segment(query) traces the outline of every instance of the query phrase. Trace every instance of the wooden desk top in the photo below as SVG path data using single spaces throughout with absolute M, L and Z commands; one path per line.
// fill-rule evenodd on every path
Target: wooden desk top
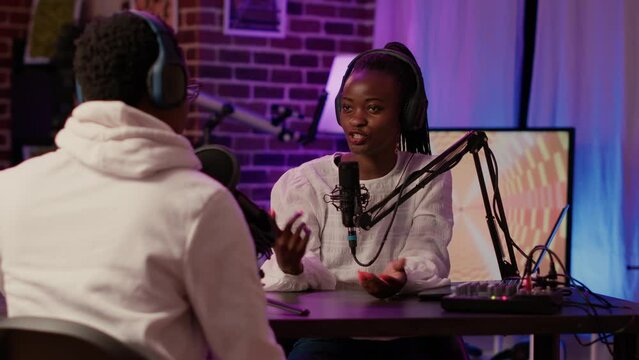
M 597 308 L 598 319 L 586 314 L 581 308 L 565 305 L 559 314 L 550 315 L 501 314 L 448 312 L 442 309 L 438 301 L 419 301 L 416 296 L 399 297 L 388 300 L 379 300 L 364 292 L 350 291 L 314 291 L 295 293 L 267 293 L 267 297 L 293 306 L 310 309 L 310 314 L 306 316 L 295 315 L 276 308 L 269 307 L 268 314 L 271 326 L 277 336 L 284 338 L 315 337 L 349 337 L 386 336 L 390 337 L 407 336 L 446 335 L 543 334 L 612 332 L 619 330 L 635 333 L 639 333 L 639 304 L 607 297 L 614 305 L 622 307 L 609 310 Z

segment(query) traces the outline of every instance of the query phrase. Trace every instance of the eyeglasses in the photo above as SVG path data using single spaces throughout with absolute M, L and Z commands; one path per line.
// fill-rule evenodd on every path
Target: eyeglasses
M 187 84 L 186 89 L 186 99 L 187 99 L 189 103 L 191 103 L 196 100 L 199 95 L 201 86 L 201 84 L 192 80 Z

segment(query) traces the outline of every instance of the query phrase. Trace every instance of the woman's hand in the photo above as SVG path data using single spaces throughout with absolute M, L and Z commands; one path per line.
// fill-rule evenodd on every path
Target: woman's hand
M 301 260 L 305 252 L 306 248 L 311 232 L 303 221 L 293 230 L 295 224 L 299 218 L 303 215 L 303 211 L 297 211 L 288 222 L 283 230 L 279 234 L 273 246 L 274 251 L 278 265 L 285 274 L 298 275 L 302 273 L 304 269 Z M 272 218 L 275 220 L 275 213 L 271 211 Z
M 361 271 L 358 272 L 358 278 L 361 286 L 370 294 L 378 298 L 387 298 L 394 295 L 399 292 L 406 282 L 407 280 L 406 274 L 404 269 L 406 260 L 402 257 L 401 259 L 390 261 L 382 273 L 378 275 L 367 272 Z

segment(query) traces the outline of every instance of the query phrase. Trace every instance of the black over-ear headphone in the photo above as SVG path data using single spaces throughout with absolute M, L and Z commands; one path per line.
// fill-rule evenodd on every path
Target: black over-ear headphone
M 147 88 L 150 98 L 156 106 L 163 108 L 172 108 L 182 103 L 186 99 L 187 76 L 186 66 L 174 40 L 172 30 L 154 15 L 142 11 L 131 10 L 130 12 L 137 15 L 146 20 L 156 37 L 159 52 L 156 60 L 149 69 L 147 76 Z
M 155 35 L 158 46 L 158 56 L 154 62 L 148 70 L 146 83 L 149 96 L 154 105 L 160 108 L 172 108 L 177 106 L 183 102 L 186 98 L 187 76 L 187 72 L 185 63 L 180 53 L 173 36 L 172 30 L 153 14 L 135 10 L 129 10 L 129 12 L 145 20 Z M 83 99 L 80 84 L 76 82 L 76 92 L 78 101 L 82 103 Z
M 414 93 L 409 99 L 405 100 L 400 115 L 400 120 L 402 131 L 410 131 L 423 128 L 427 122 L 427 114 L 428 100 L 425 93 L 423 77 L 421 71 L 415 61 L 401 52 L 390 49 L 372 49 L 364 52 L 356 56 L 349 64 L 343 77 L 339 91 L 335 98 L 335 108 L 337 121 L 340 122 L 341 104 L 342 93 L 344 88 L 345 83 L 352 72 L 354 67 L 358 60 L 365 56 L 372 54 L 388 55 L 398 59 L 407 64 L 411 69 L 416 81 L 416 88 Z

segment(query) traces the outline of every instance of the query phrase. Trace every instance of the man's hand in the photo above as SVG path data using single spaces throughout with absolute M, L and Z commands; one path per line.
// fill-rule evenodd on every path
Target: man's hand
M 298 275 L 303 272 L 303 267 L 301 260 L 305 252 L 310 235 L 310 231 L 304 222 L 301 222 L 293 232 L 294 223 L 303 215 L 303 211 L 297 211 L 294 215 L 288 222 L 285 227 L 278 235 L 273 248 L 278 265 L 285 274 Z M 272 218 L 275 220 L 275 213 L 271 211 Z
M 371 273 L 362 271 L 358 272 L 358 278 L 361 286 L 370 294 L 378 298 L 387 298 L 394 295 L 399 292 L 406 282 L 407 280 L 406 274 L 404 269 L 406 260 L 402 257 L 401 259 L 390 261 L 384 270 L 379 276 Z

